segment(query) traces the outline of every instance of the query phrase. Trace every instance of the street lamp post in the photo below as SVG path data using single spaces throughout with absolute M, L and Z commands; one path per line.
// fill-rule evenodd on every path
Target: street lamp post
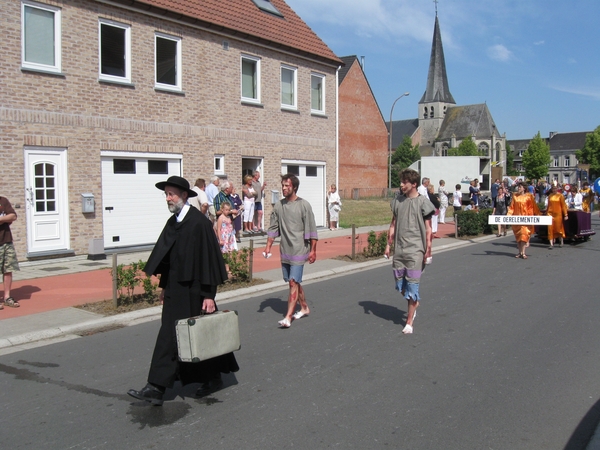
M 389 146 L 388 150 L 389 154 L 388 169 L 388 189 L 391 190 L 391 177 L 392 155 L 392 134 L 393 126 L 392 117 L 394 108 L 397 101 L 404 97 L 409 95 L 409 92 L 405 92 L 405 93 L 398 97 L 393 103 L 390 113 L 390 120 L 389 125 L 390 123 L 389 136 Z

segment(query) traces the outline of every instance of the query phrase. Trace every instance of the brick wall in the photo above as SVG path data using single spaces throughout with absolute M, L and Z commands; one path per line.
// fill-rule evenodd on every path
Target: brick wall
M 388 137 L 387 128 L 358 61 L 355 61 L 349 70 L 339 88 L 339 162 L 339 191 L 350 191 L 355 188 L 369 188 L 382 189 L 387 187 L 388 162 Z
M 71 248 L 78 254 L 87 254 L 89 238 L 102 238 L 101 150 L 133 151 L 143 153 L 183 153 L 183 175 L 192 183 L 198 177 L 209 179 L 213 172 L 213 155 L 225 154 L 225 173 L 240 188 L 242 157 L 264 158 L 264 179 L 271 188 L 278 189 L 281 160 L 285 158 L 322 161 L 328 166 L 328 185 L 335 180 L 335 67 L 310 61 L 251 43 L 209 33 L 197 28 L 90 1 L 69 1 L 50 3 L 62 8 L 62 76 L 21 70 L 21 3 L 3 1 L 3 57 L 0 61 L 0 76 L 3 80 L 0 90 L 0 149 L 4 163 L 0 169 L 2 182 L 0 192 L 18 207 L 19 219 L 12 227 L 19 258 L 23 260 L 27 252 L 26 235 L 23 149 L 28 146 L 67 148 Z M 100 17 L 131 25 L 132 59 L 132 87 L 98 81 L 98 21 Z M 182 37 L 183 94 L 154 90 L 154 35 L 156 31 Z M 240 101 L 240 58 L 242 53 L 261 57 L 262 106 L 243 105 Z M 283 112 L 280 107 L 280 67 L 282 63 L 298 67 L 298 113 Z M 312 71 L 326 75 L 326 118 L 310 115 L 310 75 Z M 93 193 L 97 201 L 95 214 L 82 215 L 80 195 L 83 191 Z M 229 50 L 223 50 L 223 40 L 229 41 Z M 266 202 L 266 218 L 272 206 Z

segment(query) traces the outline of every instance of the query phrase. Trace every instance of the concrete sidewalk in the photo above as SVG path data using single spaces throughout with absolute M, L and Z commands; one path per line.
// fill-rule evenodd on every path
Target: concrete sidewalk
M 159 318 L 161 311 L 161 306 L 105 317 L 73 306 L 112 298 L 112 281 L 109 269 L 113 266 L 110 254 L 106 260 L 90 261 L 84 256 L 22 263 L 20 272 L 14 272 L 12 294 L 21 304 L 20 308 L 6 308 L 0 312 L 0 354 L 11 353 L 25 348 L 48 344 L 60 339 L 71 339 L 94 330 L 126 326 Z M 373 267 L 389 265 L 389 261 L 383 258 L 362 263 L 333 259 L 341 255 L 351 255 L 351 229 L 332 230 L 320 229 L 316 263 L 305 265 L 305 284 Z M 222 305 L 258 294 L 286 288 L 286 283 L 282 279 L 278 249 L 273 248 L 273 257 L 267 260 L 260 255 L 266 243 L 266 236 L 256 236 L 244 238 L 241 247 L 247 247 L 252 244 L 254 248 L 254 276 L 269 281 L 265 284 L 218 294 L 217 302 Z M 438 235 L 443 237 L 433 241 L 434 253 L 470 244 L 475 241 L 454 239 L 454 223 L 439 225 Z M 388 229 L 387 225 L 357 229 L 355 234 L 356 252 L 360 253 L 366 245 L 369 231 L 381 232 Z M 118 254 L 118 264 L 125 264 L 148 259 L 149 249 L 134 252 Z

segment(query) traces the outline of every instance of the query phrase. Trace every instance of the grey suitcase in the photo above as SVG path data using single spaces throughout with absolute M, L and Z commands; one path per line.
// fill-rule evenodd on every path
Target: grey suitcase
M 179 359 L 184 362 L 199 362 L 241 349 L 237 311 L 225 311 L 179 320 L 176 325 L 176 331 Z

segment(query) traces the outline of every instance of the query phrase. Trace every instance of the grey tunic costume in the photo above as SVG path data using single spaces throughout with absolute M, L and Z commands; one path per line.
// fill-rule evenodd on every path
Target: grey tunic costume
M 280 246 L 281 262 L 285 264 L 296 265 L 303 265 L 307 261 L 310 251 L 310 239 L 318 240 L 318 236 L 313 211 L 309 202 L 297 196 L 297 199 L 291 202 L 285 199 L 274 205 L 269 228 L 267 234 L 269 238 L 275 238 L 281 236 Z
M 407 282 L 418 282 L 424 267 L 423 261 L 427 245 L 425 220 L 430 218 L 435 211 L 434 207 L 427 197 L 420 195 L 414 198 L 409 198 L 400 193 L 391 202 L 392 216 L 396 219 L 395 228 L 395 247 L 393 259 L 393 265 L 394 275 L 396 279 L 406 278 Z

